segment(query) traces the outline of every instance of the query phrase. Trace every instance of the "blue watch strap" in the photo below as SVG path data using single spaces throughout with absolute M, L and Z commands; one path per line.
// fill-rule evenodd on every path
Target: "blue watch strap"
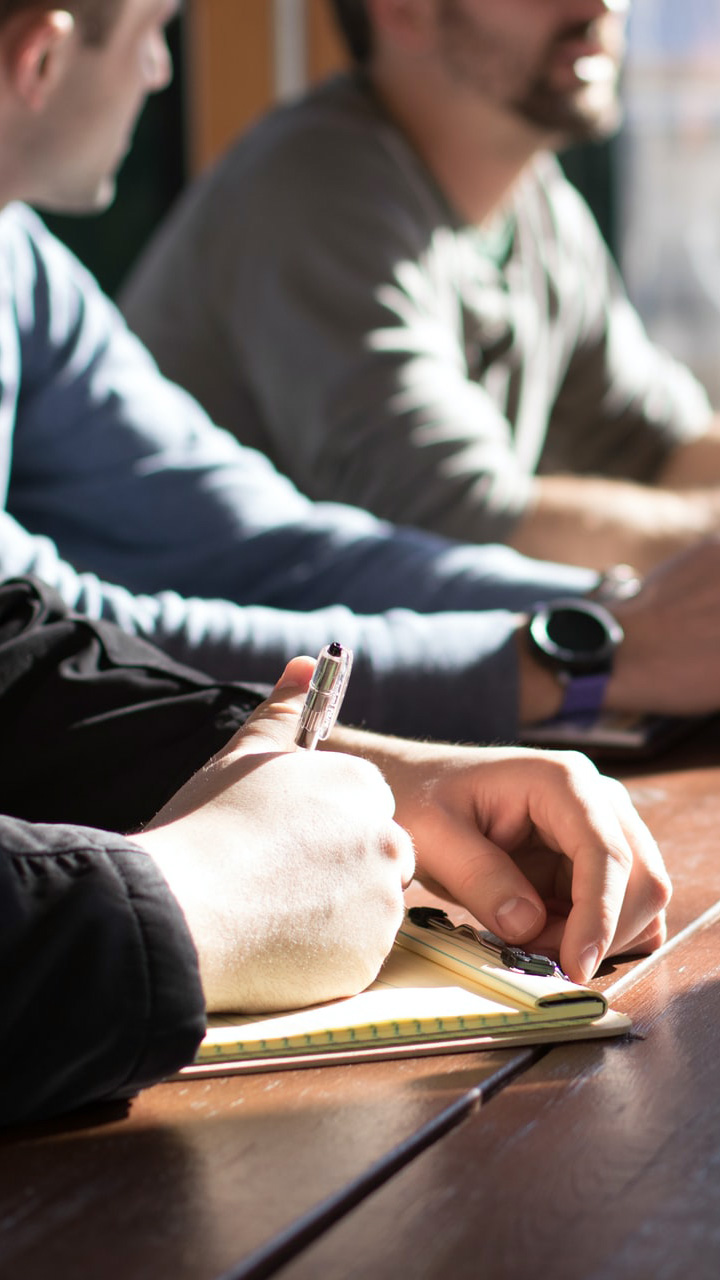
M 598 714 L 603 705 L 607 684 L 610 678 L 611 671 L 586 674 L 574 674 L 564 673 L 562 679 L 565 686 L 564 699 L 557 718 L 585 716 L 592 717 Z

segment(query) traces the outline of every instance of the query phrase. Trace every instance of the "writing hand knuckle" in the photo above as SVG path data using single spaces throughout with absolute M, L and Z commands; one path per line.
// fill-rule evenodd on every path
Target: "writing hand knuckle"
M 597 786 L 601 776 L 592 761 L 581 752 L 572 750 L 565 750 L 560 752 L 555 752 L 549 755 L 548 762 L 554 776 L 559 784 L 574 792 L 589 785 Z
M 607 855 L 610 860 L 615 863 L 628 879 L 633 866 L 633 853 L 629 846 L 625 844 L 619 844 L 608 842 L 606 849 Z
M 650 883 L 648 889 L 649 905 L 653 915 L 661 915 L 665 910 L 672 896 L 672 887 L 669 877 L 664 873 L 656 872 L 650 878 Z

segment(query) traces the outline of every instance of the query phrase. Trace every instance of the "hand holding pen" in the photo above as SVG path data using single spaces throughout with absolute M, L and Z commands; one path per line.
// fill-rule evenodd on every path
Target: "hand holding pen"
M 409 837 L 394 821 L 394 796 L 379 771 L 366 761 L 338 751 L 297 750 L 294 741 L 304 701 L 317 720 L 306 741 L 314 745 L 336 715 L 349 664 L 336 652 L 321 655 L 315 670 L 316 697 L 305 695 L 313 662 L 306 657 L 292 659 L 267 697 L 217 755 L 199 770 L 137 837 L 138 844 L 154 858 L 184 914 L 197 955 L 208 1010 L 267 1011 L 315 1003 L 359 991 L 375 978 L 403 919 L 403 887 L 414 874 L 414 851 Z

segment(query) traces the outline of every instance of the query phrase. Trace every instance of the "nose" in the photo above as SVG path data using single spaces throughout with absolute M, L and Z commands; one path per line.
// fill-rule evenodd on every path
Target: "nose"
M 631 7 L 631 0 L 567 0 L 565 11 L 568 23 L 579 27 L 586 26 L 607 19 L 611 22 L 615 20 L 623 25 Z
M 142 50 L 142 68 L 144 82 L 149 92 L 158 92 L 167 87 L 172 81 L 173 71 L 172 59 L 164 31 L 155 31 L 150 34 Z
M 568 7 L 572 9 L 576 15 L 580 15 L 577 20 L 590 22 L 610 13 L 620 16 L 625 15 L 629 12 L 631 0 L 574 0 L 570 0 Z

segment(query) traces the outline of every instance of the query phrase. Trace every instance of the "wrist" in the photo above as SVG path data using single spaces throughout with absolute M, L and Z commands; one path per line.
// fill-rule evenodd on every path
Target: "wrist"
M 526 616 L 519 624 L 516 634 L 518 661 L 518 721 L 520 725 L 536 724 L 556 717 L 562 705 L 564 694 L 564 690 L 556 672 L 540 662 L 531 650 L 529 634 L 529 620 Z
M 535 663 L 535 669 L 524 667 L 526 678 L 529 670 L 534 699 L 530 706 L 526 696 L 520 696 L 521 723 L 526 724 L 557 718 L 594 718 L 603 707 L 616 652 L 624 638 L 622 628 L 613 614 L 596 600 L 561 598 L 538 607 L 531 615 L 525 632 L 526 651 Z M 546 681 L 542 682 L 542 667 L 553 678 L 554 688 Z

